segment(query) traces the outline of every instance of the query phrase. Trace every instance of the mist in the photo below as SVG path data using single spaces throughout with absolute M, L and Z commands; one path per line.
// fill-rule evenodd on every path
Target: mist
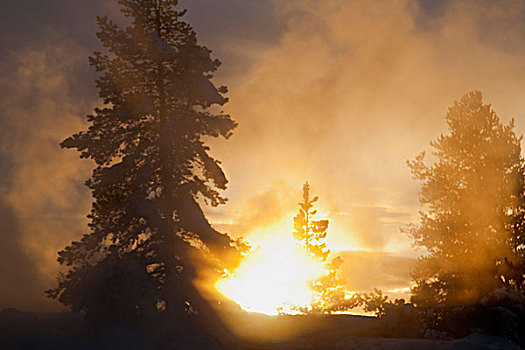
M 202 40 L 223 63 L 214 81 L 229 86 L 229 103 L 223 108 L 240 124 L 230 141 L 212 144 L 213 155 L 220 159 L 229 180 L 228 205 L 207 211 L 211 222 L 223 231 L 248 238 L 258 228 L 275 225 L 296 209 L 302 183 L 307 179 L 320 199 L 318 208 L 330 221 L 330 247 L 335 251 L 354 251 L 355 259 L 347 255 L 343 269 L 352 289 L 399 288 L 409 285 L 409 272 L 405 268 L 418 253 L 399 227 L 418 220 L 418 183 L 412 180 L 405 162 L 429 146 L 429 142 L 447 129 L 443 118 L 452 102 L 468 91 L 479 88 L 504 121 L 516 117 L 517 133 L 524 133 L 525 100 L 520 96 L 525 87 L 525 2 L 445 1 L 438 5 L 431 1 L 383 1 L 379 7 L 376 2 L 332 0 L 270 1 L 230 1 L 209 8 L 210 1 L 181 3 L 190 9 L 187 16 Z M 88 70 L 87 57 L 96 47 L 94 35 L 95 14 L 117 15 L 117 11 L 98 2 L 82 7 L 90 16 L 68 16 L 80 2 L 49 2 L 46 12 L 62 9 L 58 18 L 39 19 L 37 12 L 29 14 L 31 26 L 21 28 L 12 20 L 2 25 L 5 46 L 0 59 L 4 74 L 1 80 L 0 165 L 2 171 L 0 209 L 3 224 L 0 234 L 2 245 L 0 283 L 3 287 L 0 306 L 50 310 L 59 306 L 46 299 L 42 291 L 53 286 L 57 271 L 56 252 L 85 232 L 91 197 L 83 185 L 93 164 L 78 159 L 76 152 L 59 149 L 58 143 L 83 127 L 83 116 L 99 103 L 93 87 L 94 72 Z M 404 262 L 397 272 L 377 267 L 378 280 L 359 285 L 358 257 L 383 255 L 386 259 L 393 254 Z
M 421 4 L 410 2 L 383 2 L 381 6 L 364 2 L 332 1 L 328 4 L 320 1 L 301 1 L 292 3 L 273 2 L 274 11 L 287 25 L 277 45 L 257 51 L 258 63 L 247 75 L 231 83 L 230 103 L 226 108 L 239 122 L 238 130 L 230 143 L 215 146 L 216 153 L 225 161 L 225 168 L 232 184 L 228 193 L 231 200 L 227 208 L 240 214 L 251 192 L 254 197 L 269 190 L 277 180 L 298 192 L 302 181 L 308 179 L 320 197 L 320 209 L 328 213 L 333 222 L 345 227 L 337 241 L 352 240 L 361 249 L 409 252 L 409 242 L 399 230 L 400 225 L 417 219 L 418 203 L 418 183 L 412 180 L 406 162 L 428 146 L 430 141 L 446 130 L 445 113 L 452 102 L 468 91 L 479 88 L 504 121 L 516 117 L 518 134 L 525 130 L 521 120 L 524 103 L 520 95 L 525 84 L 523 50 L 519 43 L 523 32 L 523 3 L 510 1 L 507 6 L 482 6 L 477 2 L 448 2 L 432 14 Z M 276 187 L 276 193 L 288 194 Z
M 1 201 L 3 222 L 2 229 L 2 241 L 9 243 L 1 247 L 10 253 L 2 254 L 2 265 L 5 272 L 0 277 L 0 285 L 8 292 L 2 295 L 1 306 L 53 309 L 57 307 L 42 293 L 53 284 L 58 270 L 56 261 L 58 249 L 74 239 L 78 239 L 85 230 L 90 204 L 89 192 L 82 186 L 89 173 L 90 163 L 80 162 L 74 152 L 62 152 L 57 142 L 66 135 L 80 128 L 83 123 L 79 116 L 89 105 L 76 98 L 76 94 L 86 94 L 76 90 L 75 83 L 71 78 L 79 75 L 75 71 L 79 64 L 84 61 L 85 52 L 81 49 L 51 44 L 34 50 L 28 48 L 6 56 L 3 60 L 9 68 L 2 78 L 2 96 L 1 145 L 3 176 L 3 188 Z

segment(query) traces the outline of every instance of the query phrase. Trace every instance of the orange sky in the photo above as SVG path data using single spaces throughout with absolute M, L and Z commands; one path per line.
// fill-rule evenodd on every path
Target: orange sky
M 219 75 L 219 81 L 229 83 L 231 101 L 225 108 L 240 124 L 231 141 L 214 145 L 215 152 L 222 161 L 232 184 L 228 193 L 231 202 L 216 213 L 219 221 L 233 221 L 246 229 L 247 222 L 255 219 L 257 224 L 276 222 L 289 210 L 294 210 L 302 182 L 308 179 L 321 199 L 319 206 L 339 228 L 336 241 L 345 246 L 378 251 L 394 251 L 411 255 L 409 242 L 399 231 L 399 226 L 417 219 L 418 201 L 418 184 L 412 180 L 406 162 L 422 150 L 446 128 L 444 117 L 449 106 L 466 92 L 477 88 L 505 122 L 515 117 L 518 133 L 525 131 L 525 100 L 521 96 L 525 83 L 525 53 L 523 21 L 525 2 L 514 0 L 480 7 L 478 2 L 449 2 L 439 15 L 421 20 L 421 10 L 411 1 L 388 1 L 377 3 L 354 1 L 311 1 L 292 2 L 274 1 L 272 9 L 285 25 L 284 33 L 276 44 L 259 47 L 254 43 L 231 43 L 224 51 L 224 66 L 228 69 L 228 56 L 240 52 L 255 62 L 245 75 L 231 78 Z

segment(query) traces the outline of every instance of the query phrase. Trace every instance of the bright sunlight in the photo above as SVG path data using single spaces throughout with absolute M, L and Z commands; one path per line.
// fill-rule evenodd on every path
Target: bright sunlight
M 277 316 L 279 307 L 288 312 L 291 306 L 305 306 L 309 304 L 312 296 L 311 281 L 321 276 L 324 272 L 324 265 L 318 260 L 308 256 L 293 238 L 290 231 L 291 216 L 282 222 L 273 226 L 253 232 L 253 237 L 260 237 L 258 241 L 249 242 L 255 246 L 245 257 L 238 268 L 232 273 L 216 282 L 215 287 L 220 293 L 236 302 L 245 310 Z
M 343 281 L 337 277 L 337 271 L 342 262 L 340 257 L 329 259 L 330 251 L 326 243 L 329 221 L 325 219 L 315 220 L 318 212 L 313 206 L 319 197 L 310 195 L 310 187 L 307 181 L 303 186 L 303 201 L 299 203 L 299 210 L 296 216 L 287 216 L 278 225 L 254 232 L 253 236 L 260 240 L 250 243 L 255 244 L 236 271 L 227 274 L 216 282 L 215 287 L 222 294 L 235 301 L 245 310 L 273 315 L 283 312 L 289 314 L 310 312 L 317 313 L 329 313 L 343 311 L 353 307 L 354 299 L 347 300 Z

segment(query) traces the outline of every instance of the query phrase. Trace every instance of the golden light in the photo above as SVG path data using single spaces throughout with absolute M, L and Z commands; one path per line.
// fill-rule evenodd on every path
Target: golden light
M 321 276 L 325 272 L 323 263 L 316 259 L 309 257 L 293 238 L 290 231 L 290 226 L 292 214 L 278 224 L 262 229 L 256 230 L 249 235 L 254 238 L 249 242 L 255 247 L 245 257 L 237 269 L 228 275 L 216 281 L 215 287 L 220 293 L 239 304 L 244 310 L 272 315 L 278 314 L 278 308 L 289 311 L 292 306 L 307 306 L 311 299 L 312 293 L 310 282 Z

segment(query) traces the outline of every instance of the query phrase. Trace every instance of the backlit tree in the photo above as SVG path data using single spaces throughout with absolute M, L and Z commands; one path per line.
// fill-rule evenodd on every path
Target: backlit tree
M 523 292 L 524 284 L 524 201 L 524 162 L 521 154 L 520 139 L 514 132 L 514 120 L 507 124 L 502 123 L 490 106 L 482 102 L 481 92 L 472 92 L 465 95 L 450 108 L 446 116 L 449 133 L 432 142 L 434 161 L 429 166 L 424 163 L 424 152 L 408 163 L 415 179 L 421 182 L 420 201 L 423 207 L 419 225 L 408 227 L 408 231 L 417 246 L 425 247 L 429 254 L 420 259 L 413 275 L 416 285 L 412 299 L 417 305 L 430 308 L 440 304 L 451 306 L 478 303 L 481 298 L 502 287 Z
M 48 294 L 76 311 L 86 311 L 89 316 L 130 318 L 164 312 L 190 319 L 208 314 L 207 306 L 193 284 L 196 262 L 207 256 L 206 262 L 213 267 L 225 264 L 236 254 L 229 237 L 213 229 L 200 209 L 199 200 L 215 207 L 227 201 L 218 191 L 226 189 L 227 180 L 217 160 L 210 155 L 205 139 L 220 136 L 228 139 L 237 123 L 214 107 L 227 103 L 225 86 L 217 88 L 210 80 L 221 62 L 211 58 L 209 49 L 197 43 L 196 35 L 189 24 L 182 20 L 185 11 L 177 10 L 177 0 L 120 0 L 121 11 L 129 19 L 127 27 L 121 28 L 105 17 L 98 17 L 98 35 L 105 52 L 95 52 L 89 61 L 99 74 L 96 85 L 104 105 L 87 118 L 88 128 L 66 139 L 60 146 L 79 150 L 81 158 L 92 159 L 97 165 L 86 184 L 92 192 L 93 200 L 88 233 L 59 253 L 59 262 L 68 267 L 67 273 L 59 278 L 59 286 Z
M 330 250 L 326 248 L 326 243 L 322 241 L 327 237 L 328 220 L 314 220 L 312 219 L 318 211 L 313 209 L 313 204 L 318 200 L 317 196 L 310 199 L 310 187 L 307 181 L 303 186 L 303 202 L 299 202 L 299 213 L 293 218 L 294 226 L 294 230 L 293 235 L 296 240 L 301 241 L 304 245 L 306 252 L 311 255 L 324 261 L 328 257 Z
M 318 200 L 317 196 L 311 198 L 309 185 L 307 181 L 303 186 L 303 201 L 299 203 L 299 213 L 293 218 L 294 226 L 293 237 L 300 242 L 309 256 L 317 259 L 324 264 L 325 272 L 322 276 L 314 280 L 311 285 L 313 292 L 312 299 L 309 306 L 298 307 L 294 309 L 304 313 L 332 313 L 338 311 L 345 311 L 358 305 L 358 298 L 346 298 L 343 281 L 337 277 L 337 272 L 343 261 L 340 257 L 336 257 L 331 261 L 327 261 L 330 251 L 326 246 L 327 231 L 329 222 L 328 220 L 313 220 L 318 211 L 313 209 L 314 203 Z

